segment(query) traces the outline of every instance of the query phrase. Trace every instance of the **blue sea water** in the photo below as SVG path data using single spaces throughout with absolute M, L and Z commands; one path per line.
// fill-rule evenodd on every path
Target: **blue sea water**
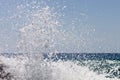
M 68 64 L 70 62 L 71 62 L 84 69 L 84 67 L 87 67 L 89 70 L 89 72 L 88 72 L 86 73 L 91 73 L 90 72 L 91 71 L 97 74 L 98 76 L 102 74 L 103 76 L 104 74 L 105 78 L 104 80 L 119 80 L 120 78 L 120 53 L 56 53 L 58 54 L 54 54 L 50 56 L 49 54 L 44 54 L 44 60 L 45 60 L 49 63 L 53 62 L 52 63 L 52 64 L 54 63 L 55 64 L 56 63 L 58 67 L 62 67 L 59 69 L 63 69 L 64 71 L 64 67 L 61 66 L 61 63 L 58 62 L 61 62 L 66 63 L 64 64 L 62 64 L 67 66 L 69 65 L 65 65 Z M 23 53 L 1 53 L 0 57 L 1 56 L 7 57 L 2 60 L 4 60 L 8 58 L 16 58 L 17 56 L 21 56 L 25 57 L 27 54 L 27 53 L 23 55 Z M 77 67 L 74 66 L 76 65 L 70 64 L 70 69 L 74 71 L 74 69 L 77 70 Z M 47 73 L 40 73 L 43 75 L 49 74 Z M 91 79 L 86 78 L 84 77 L 85 79 L 90 80 L 93 78 L 91 77 Z M 34 64 L 38 66 L 39 63 L 37 62 L 37 64 Z M 99 77 L 97 79 L 94 80 L 100 80 L 102 79 L 98 79 Z M 79 73 L 80 75 L 84 73 Z M 72 72 L 73 76 L 75 75 Z M 66 73 L 68 71 L 63 72 Z M 76 78 L 76 80 L 80 80 L 78 79 Z M 63 80 L 65 79 L 61 79 L 59 80 Z M 9 63 L 8 60 L 7 63 Z M 59 70 L 56 71 L 59 72 Z M 67 75 L 65 74 L 67 77 L 68 73 Z M 77 74 L 76 77 L 78 77 Z M 64 78 L 67 79 L 69 78 Z M 44 69 L 43 71 L 45 71 Z M 86 75 L 88 74 L 84 74 Z M 92 74 L 90 75 L 92 76 Z M 61 77 L 63 77 L 62 75 Z M 93 77 L 95 77 L 94 75 Z M 27 80 L 26 78 L 25 80 Z
M 50 55 L 46 53 L 43 54 L 44 58 L 44 59 L 48 59 L 59 60 L 118 60 L 119 62 L 120 58 L 120 53 L 56 53 L 54 54 L 53 52 L 52 56 L 48 56 Z M 0 53 L 0 55 L 2 55 L 8 57 L 14 57 L 20 55 L 24 55 L 22 54 L 27 55 L 27 53 Z
M 53 54 L 52 57 L 50 57 L 46 54 L 47 55 L 44 55 L 46 60 L 46 58 L 48 59 L 52 59 L 54 61 L 60 61 L 58 60 L 67 61 L 71 61 L 75 62 L 78 61 L 78 62 L 77 64 L 81 66 L 87 66 L 91 72 L 92 71 L 93 71 L 98 74 L 106 74 L 106 76 L 104 77 L 109 78 L 113 78 L 118 77 L 116 78 L 120 79 L 120 53 L 60 53 L 56 54 Z
M 53 54 L 51 58 L 54 60 L 60 60 L 58 59 L 65 60 L 120 60 L 120 53 L 56 53 L 58 54 Z M 46 58 L 49 58 L 48 54 L 44 54 L 45 59 Z

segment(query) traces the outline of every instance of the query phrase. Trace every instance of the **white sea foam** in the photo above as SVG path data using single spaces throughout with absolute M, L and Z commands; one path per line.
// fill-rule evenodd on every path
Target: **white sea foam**
M 90 71 L 88 67 L 84 66 L 77 65 L 77 63 L 70 61 L 61 61 L 61 60 L 57 62 L 48 61 L 43 63 L 39 63 L 39 62 L 35 64 L 36 63 L 30 64 L 28 66 L 29 59 L 28 59 L 24 57 L 20 58 L 21 57 L 17 58 L 8 58 L 1 56 L 0 57 L 0 58 L 2 62 L 3 63 L 7 66 L 9 67 L 6 68 L 7 72 L 8 72 L 12 73 L 17 80 L 120 80 L 116 78 L 107 78 L 106 79 L 105 74 L 98 74 L 92 71 Z M 27 73 L 26 70 L 26 69 L 28 69 Z

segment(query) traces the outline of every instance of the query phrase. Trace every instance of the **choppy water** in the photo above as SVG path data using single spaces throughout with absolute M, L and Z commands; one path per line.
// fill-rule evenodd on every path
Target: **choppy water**
M 59 57 L 58 57 L 54 55 L 54 59 L 52 56 L 51 60 L 49 57 L 49 59 L 45 57 L 45 59 L 41 61 L 34 61 L 34 60 L 29 62 L 29 61 L 28 57 L 20 55 L 17 55 L 11 56 L 7 54 L 5 55 L 6 54 L 0 56 L 1 62 L 5 65 L 9 67 L 7 69 L 6 67 L 6 72 L 8 72 L 12 73 L 17 80 L 119 80 L 120 78 L 120 60 L 117 59 L 117 60 L 111 58 L 107 59 L 103 58 L 104 59 L 96 59 L 98 57 L 94 57 L 92 56 L 94 53 L 89 54 L 89 56 L 91 56 L 95 59 L 86 58 L 83 59 L 79 58 L 79 61 L 77 57 L 76 59 L 74 58 L 78 56 L 72 57 L 74 56 L 67 58 L 67 57 L 63 59 L 61 55 L 65 55 L 65 52 L 64 54 L 59 55 Z M 70 57 L 71 53 L 70 52 L 70 56 L 69 54 L 66 54 L 67 56 L 69 55 Z M 102 53 L 102 57 L 104 54 L 107 55 L 105 54 L 107 53 Z M 112 55 L 110 52 L 112 58 L 113 54 L 114 56 L 114 52 Z M 118 53 L 119 56 L 116 57 L 120 57 L 120 54 Z M 81 55 L 80 52 L 79 55 Z M 72 54 L 73 55 L 76 53 Z M 56 59 L 57 57 L 57 61 Z M 36 60 L 38 59 L 34 59 Z

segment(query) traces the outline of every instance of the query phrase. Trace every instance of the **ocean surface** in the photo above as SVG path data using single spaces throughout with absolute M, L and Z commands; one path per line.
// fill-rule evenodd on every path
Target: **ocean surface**
M 15 75 L 17 76 L 14 77 L 18 79 L 17 80 L 52 80 L 50 79 L 57 80 L 119 80 L 120 78 L 120 53 L 59 53 L 51 55 L 47 54 L 44 54 L 44 56 L 43 60 L 38 61 L 40 60 L 34 62 L 32 59 L 29 59 L 30 60 L 31 60 L 31 63 L 28 61 L 30 63 L 29 65 L 26 61 L 29 60 L 26 58 L 25 57 L 27 54 L 23 56 L 23 54 L 22 53 L 18 54 L 10 53 L 1 53 L 1 54 L 0 58 L 4 65 L 9 65 L 10 68 L 11 66 L 10 72 Z M 26 65 L 29 66 L 29 75 L 27 72 L 27 74 L 25 73 L 27 69 L 25 67 Z M 17 70 L 17 75 L 14 73 L 16 73 Z M 38 65 L 41 64 L 42 62 L 42 65 Z M 47 66 L 43 65 L 46 64 Z M 32 76 L 32 77 L 29 76 L 33 75 Z M 48 76 L 49 78 L 49 79 L 47 78 Z M 31 66 L 32 63 L 32 68 Z M 30 72 L 33 71 L 35 72 Z M 14 71 L 11 71 L 12 70 Z M 22 75 L 23 74 L 25 75 Z M 35 76 L 36 75 L 38 76 Z M 44 76 L 45 75 L 47 76 Z M 31 78 L 28 78 L 29 77 Z
M 120 53 L 59 53 L 57 54 L 54 55 L 54 53 L 52 57 L 54 60 L 60 60 L 58 59 L 65 60 L 120 60 Z M 46 55 L 48 54 L 43 55 L 47 58 L 50 58 Z

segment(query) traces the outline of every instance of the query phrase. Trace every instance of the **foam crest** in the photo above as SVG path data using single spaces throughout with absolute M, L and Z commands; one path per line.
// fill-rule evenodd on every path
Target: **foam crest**
M 65 62 L 61 61 L 57 62 L 58 63 L 54 62 L 52 63 L 52 67 L 53 73 L 51 74 L 55 77 L 52 77 L 56 79 L 54 80 L 120 80 L 116 78 L 107 78 L 106 79 L 105 74 L 101 74 L 99 75 L 96 73 L 92 71 L 90 71 L 88 67 L 84 66 L 77 65 L 76 63 L 69 61 Z
M 6 72 L 11 72 L 17 80 L 120 80 L 116 78 L 106 78 L 105 74 L 97 74 L 96 72 L 90 71 L 90 69 L 86 66 L 78 65 L 80 64 L 77 64 L 81 62 L 66 61 L 62 61 L 60 60 L 57 62 L 47 61 L 43 63 L 37 64 L 40 62 L 36 63 L 33 63 L 32 61 L 32 63 L 28 65 L 29 59 L 25 58 L 21 57 L 17 58 L 8 58 L 1 56 L 0 56 L 2 63 L 7 64 L 8 68 L 7 67 Z M 90 61 L 85 61 L 88 62 Z M 28 69 L 28 73 L 27 71 Z M 94 65 L 94 62 L 93 63 Z

